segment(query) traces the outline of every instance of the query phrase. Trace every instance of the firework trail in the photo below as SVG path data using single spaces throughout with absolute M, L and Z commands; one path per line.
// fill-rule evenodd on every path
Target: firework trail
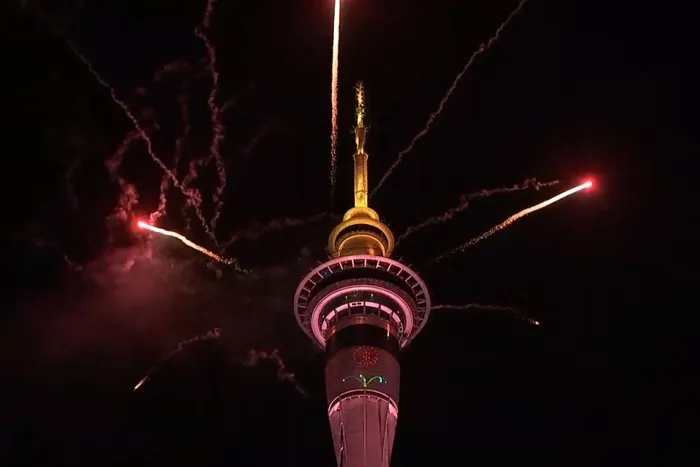
M 252 153 L 265 137 L 269 135 L 274 130 L 277 125 L 277 122 L 273 123 L 268 123 L 263 126 L 248 142 L 241 150 L 240 148 L 241 159 L 244 160 L 248 159 Z
M 131 144 L 140 139 L 142 134 L 137 130 L 130 130 L 122 140 L 112 156 L 106 160 L 105 164 L 112 179 L 124 190 L 126 185 L 134 187 L 119 176 L 118 171 Z M 153 83 L 161 83 L 172 74 L 192 71 L 192 66 L 189 62 L 179 60 L 167 63 L 153 73 Z M 159 203 L 158 209 L 150 215 L 149 219 L 152 224 L 165 214 L 166 196 L 166 191 L 170 185 L 170 178 L 165 171 L 161 180 Z M 181 117 L 185 123 L 184 137 L 190 131 L 186 111 L 187 102 L 183 102 L 183 98 L 187 97 L 184 93 L 185 84 L 183 88 L 179 101 L 181 109 Z M 178 157 L 179 159 L 181 137 L 176 141 L 175 160 L 173 172 L 176 176 Z M 146 86 L 139 86 L 133 92 L 133 96 L 147 96 Z M 142 110 L 141 120 L 148 118 L 153 119 L 153 113 L 151 109 Z M 153 125 L 158 128 L 157 122 Z
M 294 374 L 286 370 L 286 367 L 281 357 L 280 357 L 278 349 L 275 349 L 270 352 L 251 350 L 249 351 L 248 358 L 243 362 L 244 366 L 249 367 L 255 366 L 262 360 L 269 360 L 274 362 L 277 367 L 277 378 L 281 381 L 285 381 L 290 382 L 299 393 L 304 397 L 308 397 L 308 393 L 299 385 Z
M 175 142 L 173 166 L 173 172 L 177 174 L 178 165 L 181 158 L 184 144 L 191 131 L 191 124 L 189 118 L 189 97 L 185 91 L 187 83 L 182 86 L 181 94 L 178 97 L 179 110 L 183 128 L 181 133 Z M 157 208 L 149 217 L 149 223 L 154 224 L 158 219 L 166 214 L 167 198 L 167 191 L 170 186 L 170 178 L 164 173 L 160 185 L 159 204 Z M 184 216 L 188 225 L 189 227 L 189 218 Z
M 191 62 L 180 60 L 176 60 L 166 63 L 152 73 L 152 80 L 150 84 L 137 86 L 132 92 L 131 100 L 127 101 L 127 107 L 132 109 L 137 105 L 134 101 L 138 98 L 144 98 L 149 96 L 149 87 L 162 84 L 169 77 L 180 73 L 186 77 L 193 73 L 198 69 Z M 145 109 L 144 112 L 152 110 L 150 109 Z M 148 115 L 151 116 L 152 112 Z M 141 119 L 143 121 L 143 115 Z
M 459 305 L 455 305 L 449 304 L 433 306 L 431 307 L 431 311 L 438 310 L 477 311 L 484 311 L 507 312 L 512 313 L 516 316 L 525 320 L 531 324 L 538 326 L 540 322 L 527 317 L 519 310 L 515 308 L 507 306 L 482 304 L 476 303 L 469 303 L 471 304 Z
M 134 207 L 138 202 L 138 193 L 135 186 L 127 181 L 119 175 L 119 168 L 122 163 L 126 153 L 132 143 L 140 138 L 140 133 L 136 130 L 132 130 L 125 137 L 115 151 L 113 155 L 106 160 L 105 164 L 111 179 L 115 181 L 120 187 L 120 193 L 118 202 L 109 219 L 117 219 L 121 221 L 127 221 L 132 212 Z
M 235 105 L 238 101 L 240 99 L 251 92 L 255 88 L 252 82 L 248 87 L 238 94 L 234 96 L 224 103 L 220 108 L 220 114 L 222 115 L 228 110 Z
M 160 83 L 165 80 L 165 78 L 172 74 L 179 73 L 183 73 L 192 71 L 193 66 L 190 62 L 182 60 L 174 60 L 176 61 L 169 62 L 164 65 L 159 69 L 153 73 L 153 79 L 154 83 Z
M 205 334 L 199 335 L 189 339 L 179 342 L 176 349 L 148 370 L 146 374 L 135 386 L 133 390 L 136 391 L 140 389 L 143 385 L 149 381 L 152 374 L 164 363 L 172 358 L 193 343 L 210 340 L 218 339 L 221 335 L 221 328 L 213 328 Z
M 41 11 L 37 6 L 32 4 L 31 6 L 37 14 L 50 25 L 52 29 L 67 45 L 76 58 L 80 60 L 100 85 L 108 91 L 114 103 L 118 105 L 137 131 L 140 138 L 144 140 L 148 152 L 151 157 L 160 167 L 176 188 L 180 190 L 187 200 L 187 205 L 193 207 L 206 232 L 213 237 L 201 211 L 201 196 L 197 190 L 187 189 L 185 185 L 180 183 L 173 172 L 168 169 L 163 162 L 155 153 L 152 141 L 138 120 L 129 109 L 125 102 L 118 97 L 116 91 L 97 71 L 84 54 L 82 54 L 73 41 L 65 34 L 55 26 L 48 16 Z M 120 145 L 120 148 L 124 148 L 120 155 L 122 159 L 125 151 L 135 138 L 127 136 L 128 143 Z M 130 190 L 135 190 L 134 185 L 130 185 Z M 116 171 L 113 171 L 111 175 L 116 176 Z M 178 68 L 178 66 L 173 66 L 173 70 Z M 123 190 L 125 185 L 120 183 Z
M 294 374 L 286 370 L 286 366 L 279 354 L 278 348 L 268 352 L 251 349 L 242 363 L 245 367 L 252 367 L 256 366 L 262 361 L 272 361 L 276 366 L 276 375 L 278 380 L 283 381 L 290 382 L 299 393 L 305 397 L 308 397 L 308 393 L 299 385 Z M 176 350 L 172 352 L 149 370 L 146 374 L 134 387 L 134 391 L 138 390 L 149 381 L 153 373 L 164 363 L 172 358 L 190 345 L 197 342 L 216 339 L 220 338 L 221 332 L 220 328 L 214 328 L 205 334 L 180 342 Z
M 183 195 L 188 196 L 188 192 L 182 186 L 173 173 L 167 167 L 159 157 L 155 154 L 152 141 L 125 103 L 118 97 L 114 88 L 106 82 L 96 70 L 91 63 L 77 48 L 71 40 L 65 38 L 66 41 L 73 54 L 87 67 L 89 72 L 101 86 L 108 90 L 114 103 L 119 106 L 138 132 L 140 137 L 146 144 L 148 152 L 151 157 L 169 177 L 175 186 L 183 190 Z
M 221 209 L 223 202 L 221 198 L 226 185 L 227 177 L 225 165 L 221 156 L 220 151 L 221 143 L 224 137 L 225 128 L 221 120 L 221 109 L 217 103 L 217 99 L 219 79 L 219 74 L 216 67 L 217 56 L 215 47 L 204 31 L 210 27 L 211 18 L 213 11 L 214 3 L 218 0 L 208 0 L 206 6 L 203 18 L 201 24 L 196 27 L 195 34 L 204 44 L 206 49 L 212 81 L 212 87 L 207 101 L 211 116 L 212 130 L 213 134 L 208 157 L 203 161 L 200 160 L 199 165 L 206 165 L 213 159 L 215 162 L 219 179 L 219 183 L 213 195 L 213 200 L 215 204 L 215 211 L 210 223 L 211 232 L 215 236 L 216 224 L 221 213 Z
M 198 176 L 198 170 L 209 162 L 213 158 L 211 150 L 210 154 L 201 158 L 190 161 L 188 171 L 182 181 L 183 186 L 188 187 Z M 218 239 L 214 234 L 214 231 L 206 224 L 201 215 L 201 196 L 198 204 L 193 206 L 199 219 L 203 224 L 205 231 L 213 242 L 216 247 L 220 246 Z M 218 114 L 219 118 L 243 96 L 252 91 L 253 86 L 251 85 L 241 93 L 228 100 L 223 106 L 219 107 Z M 189 219 L 187 212 L 189 205 L 185 205 L 182 209 L 182 215 L 186 222 L 186 229 L 189 233 L 191 231 Z M 224 184 L 220 183 L 219 187 L 225 187 L 225 167 L 223 172 L 219 170 L 220 182 L 224 179 Z M 220 204 L 215 214 L 217 221 L 220 214 Z M 224 127 L 222 125 L 219 130 L 223 131 Z M 194 188 L 192 191 L 197 192 Z M 218 152 L 218 145 L 216 147 Z M 223 179 L 221 176 L 223 173 Z
M 169 178 L 164 175 L 161 179 L 159 190 L 159 201 L 157 209 L 149 215 L 149 223 L 153 224 L 155 222 L 166 214 L 167 200 L 167 191 L 170 185 Z
M 498 40 L 501 33 L 513 18 L 518 14 L 528 0 L 520 0 L 516 7 L 500 25 L 493 36 L 479 46 L 477 50 L 472 54 L 463 68 L 453 81 L 450 87 L 440 102 L 437 110 L 431 114 L 423 129 L 414 137 L 408 146 L 398 154 L 396 160 L 390 167 L 373 190 L 370 196 L 374 196 L 395 169 L 400 163 L 405 155 L 412 151 L 415 145 L 422 137 L 426 135 L 434 121 L 439 116 L 447 102 L 456 88 L 459 82 L 464 75 L 471 67 L 476 57 L 485 52 Z
M 474 303 L 462 305 L 456 305 L 448 304 L 432 306 L 430 311 L 439 310 L 457 310 L 461 311 L 472 310 L 477 311 L 481 310 L 492 311 L 502 311 L 511 312 L 517 315 L 521 314 L 520 310 L 509 306 L 493 305 Z
M 119 168 L 123 162 L 126 153 L 132 143 L 140 138 L 140 134 L 138 130 L 133 130 L 128 132 L 124 139 L 120 143 L 114 153 L 105 161 L 105 165 L 109 173 L 112 177 L 118 177 L 118 172 Z
M 75 57 L 85 65 L 89 72 L 101 86 L 108 91 L 113 102 L 118 105 L 137 131 L 140 138 L 145 142 L 148 153 L 154 162 L 163 170 L 174 186 L 178 188 L 186 198 L 189 205 L 193 206 L 205 230 L 212 236 L 201 212 L 201 195 L 195 190 L 188 189 L 182 184 L 179 181 L 175 175 L 163 162 L 155 153 L 152 141 L 138 120 L 129 109 L 125 102 L 118 97 L 116 91 L 97 71 L 84 54 L 82 54 L 73 41 L 55 26 L 51 20 L 35 5 L 31 5 L 38 15 L 48 23 L 52 29 L 67 45 Z
M 189 72 L 196 71 L 192 63 L 181 60 L 177 60 L 167 63 L 153 73 L 152 82 L 158 85 L 171 75 L 178 73 L 185 73 L 185 79 L 182 84 L 178 101 L 180 109 L 180 115 L 184 128 L 181 134 L 175 142 L 175 152 L 172 172 L 177 176 L 177 169 L 181 155 L 184 141 L 189 135 L 191 128 L 188 110 L 189 98 L 186 91 L 190 83 Z M 136 130 L 131 130 L 126 135 L 114 153 L 105 163 L 111 176 L 124 190 L 126 181 L 118 176 L 118 168 L 122 163 L 126 152 L 130 147 L 132 143 L 140 139 L 140 133 Z M 167 172 L 164 172 L 160 183 L 159 204 L 156 210 L 149 215 L 149 223 L 154 224 L 160 217 L 164 216 L 167 203 L 167 190 L 169 189 L 171 180 Z M 133 96 L 142 97 L 147 95 L 146 85 L 141 85 L 133 91 Z M 153 113 L 151 109 L 145 109 L 142 114 L 141 120 L 147 117 L 153 118 Z M 200 198 L 199 193 L 191 189 L 191 196 L 188 200 Z M 204 219 L 200 216 L 200 220 L 204 223 Z M 134 186 L 129 184 L 130 190 Z M 185 219 L 189 225 L 189 218 Z M 154 123 L 155 128 L 159 126 Z
M 471 200 L 478 198 L 489 197 L 495 195 L 527 190 L 532 187 L 536 190 L 558 184 L 558 180 L 547 182 L 539 182 L 534 178 L 530 178 L 519 184 L 509 187 L 504 187 L 493 189 L 484 189 L 461 197 L 459 205 L 450 209 L 438 216 L 432 217 L 414 226 L 410 227 L 396 239 L 396 247 L 403 240 L 412 234 L 428 226 L 433 225 L 440 224 L 451 220 L 454 216 L 463 211 L 468 207 Z
M 517 313 L 521 313 L 517 309 L 507 306 L 492 305 L 488 305 L 476 303 L 472 303 L 464 305 L 450 305 L 448 304 L 432 306 L 430 310 L 459 310 L 478 309 L 498 311 L 509 311 Z
M 331 167 L 330 171 L 331 193 L 331 206 L 333 203 L 336 182 L 337 160 L 338 115 L 338 79 L 339 57 L 340 12 L 340 4 L 341 0 L 335 0 L 333 32 L 332 60 L 331 93 L 331 109 L 332 113 L 331 120 Z
M 534 206 L 527 208 L 511 216 L 501 223 L 495 226 L 489 230 L 457 247 L 452 250 L 437 257 L 431 262 L 437 262 L 445 257 L 456 253 L 461 252 L 496 233 L 504 229 L 521 218 L 546 207 L 582 190 L 592 186 L 592 182 L 588 181 L 584 183 L 566 191 Z
M 158 228 L 140 220 L 137 224 L 140 228 L 144 229 L 167 236 L 178 239 L 187 246 L 223 264 L 234 266 L 238 272 L 246 272 L 238 266 L 236 261 L 233 259 L 224 258 L 191 241 L 184 236 L 178 233 L 164 229 Z
M 235 232 L 229 240 L 221 244 L 222 249 L 227 248 L 239 240 L 247 239 L 252 240 L 256 240 L 265 234 L 272 231 L 281 230 L 288 227 L 296 227 L 306 225 L 320 220 L 330 216 L 329 214 L 321 213 L 304 219 L 294 218 L 281 218 L 273 220 L 264 225 L 254 224 L 241 231 Z

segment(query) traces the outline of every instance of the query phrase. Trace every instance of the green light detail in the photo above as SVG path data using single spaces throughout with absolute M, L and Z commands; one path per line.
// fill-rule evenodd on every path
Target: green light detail
M 362 388 L 367 388 L 372 382 L 376 381 L 382 384 L 386 384 L 387 382 L 386 378 L 382 376 L 376 375 L 369 378 L 365 377 L 365 376 L 361 374 L 358 376 L 348 376 L 343 378 L 342 381 L 345 382 L 351 379 L 357 380 L 364 387 Z

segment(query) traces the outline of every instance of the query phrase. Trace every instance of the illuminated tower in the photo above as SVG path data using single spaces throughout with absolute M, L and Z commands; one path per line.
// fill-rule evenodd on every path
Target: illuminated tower
M 357 88 L 357 124 L 355 128 L 356 152 L 354 156 L 354 207 L 346 212 L 341 223 L 332 230 L 329 237 L 331 259 L 312 270 L 300 283 L 295 293 L 294 310 L 298 323 L 310 338 L 326 352 L 325 376 L 329 418 L 338 466 L 347 467 L 389 467 L 399 409 L 399 351 L 417 335 L 426 323 L 430 310 L 430 299 L 427 288 L 417 273 L 396 260 L 388 259 L 394 247 L 394 238 L 390 229 L 380 221 L 378 214 L 368 206 L 367 154 L 365 150 L 364 101 L 363 89 L 360 83 Z

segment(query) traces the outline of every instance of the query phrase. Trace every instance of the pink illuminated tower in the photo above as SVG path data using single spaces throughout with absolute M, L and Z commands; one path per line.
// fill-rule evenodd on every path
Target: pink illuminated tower
M 364 149 L 365 138 L 363 89 L 360 83 L 357 88 L 356 152 L 354 156 L 354 184 L 355 206 L 346 212 L 341 223 L 334 228 L 329 237 L 331 259 L 312 270 L 300 283 L 294 296 L 294 310 L 298 323 L 310 338 L 326 352 L 325 378 L 329 418 L 338 466 L 347 467 L 389 467 L 398 415 L 400 366 L 398 359 L 399 353 L 421 330 L 426 323 L 430 312 L 430 297 L 426 286 L 417 273 L 398 261 L 389 258 L 394 246 L 394 238 L 390 229 L 380 221 L 378 214 L 368 206 L 367 155 Z

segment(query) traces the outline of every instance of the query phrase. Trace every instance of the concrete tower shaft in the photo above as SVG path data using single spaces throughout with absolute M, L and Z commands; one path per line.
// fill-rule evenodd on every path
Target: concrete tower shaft
M 338 466 L 389 466 L 398 416 L 400 369 L 398 359 L 399 344 L 395 335 L 387 332 L 382 326 L 392 326 L 379 320 L 370 324 L 371 320 L 358 320 L 358 324 L 352 324 L 353 318 L 346 318 L 337 323 L 345 326 L 329 336 L 326 351 L 327 359 L 325 375 L 328 411 Z
M 345 467 L 389 467 L 398 415 L 400 370 L 398 355 L 401 346 L 400 341 L 406 329 L 406 310 L 414 311 L 415 303 L 410 294 L 390 280 L 369 277 L 345 278 L 341 274 L 328 278 L 337 280 L 322 287 L 308 305 L 314 311 L 326 352 L 325 378 L 329 417 L 338 465 Z

